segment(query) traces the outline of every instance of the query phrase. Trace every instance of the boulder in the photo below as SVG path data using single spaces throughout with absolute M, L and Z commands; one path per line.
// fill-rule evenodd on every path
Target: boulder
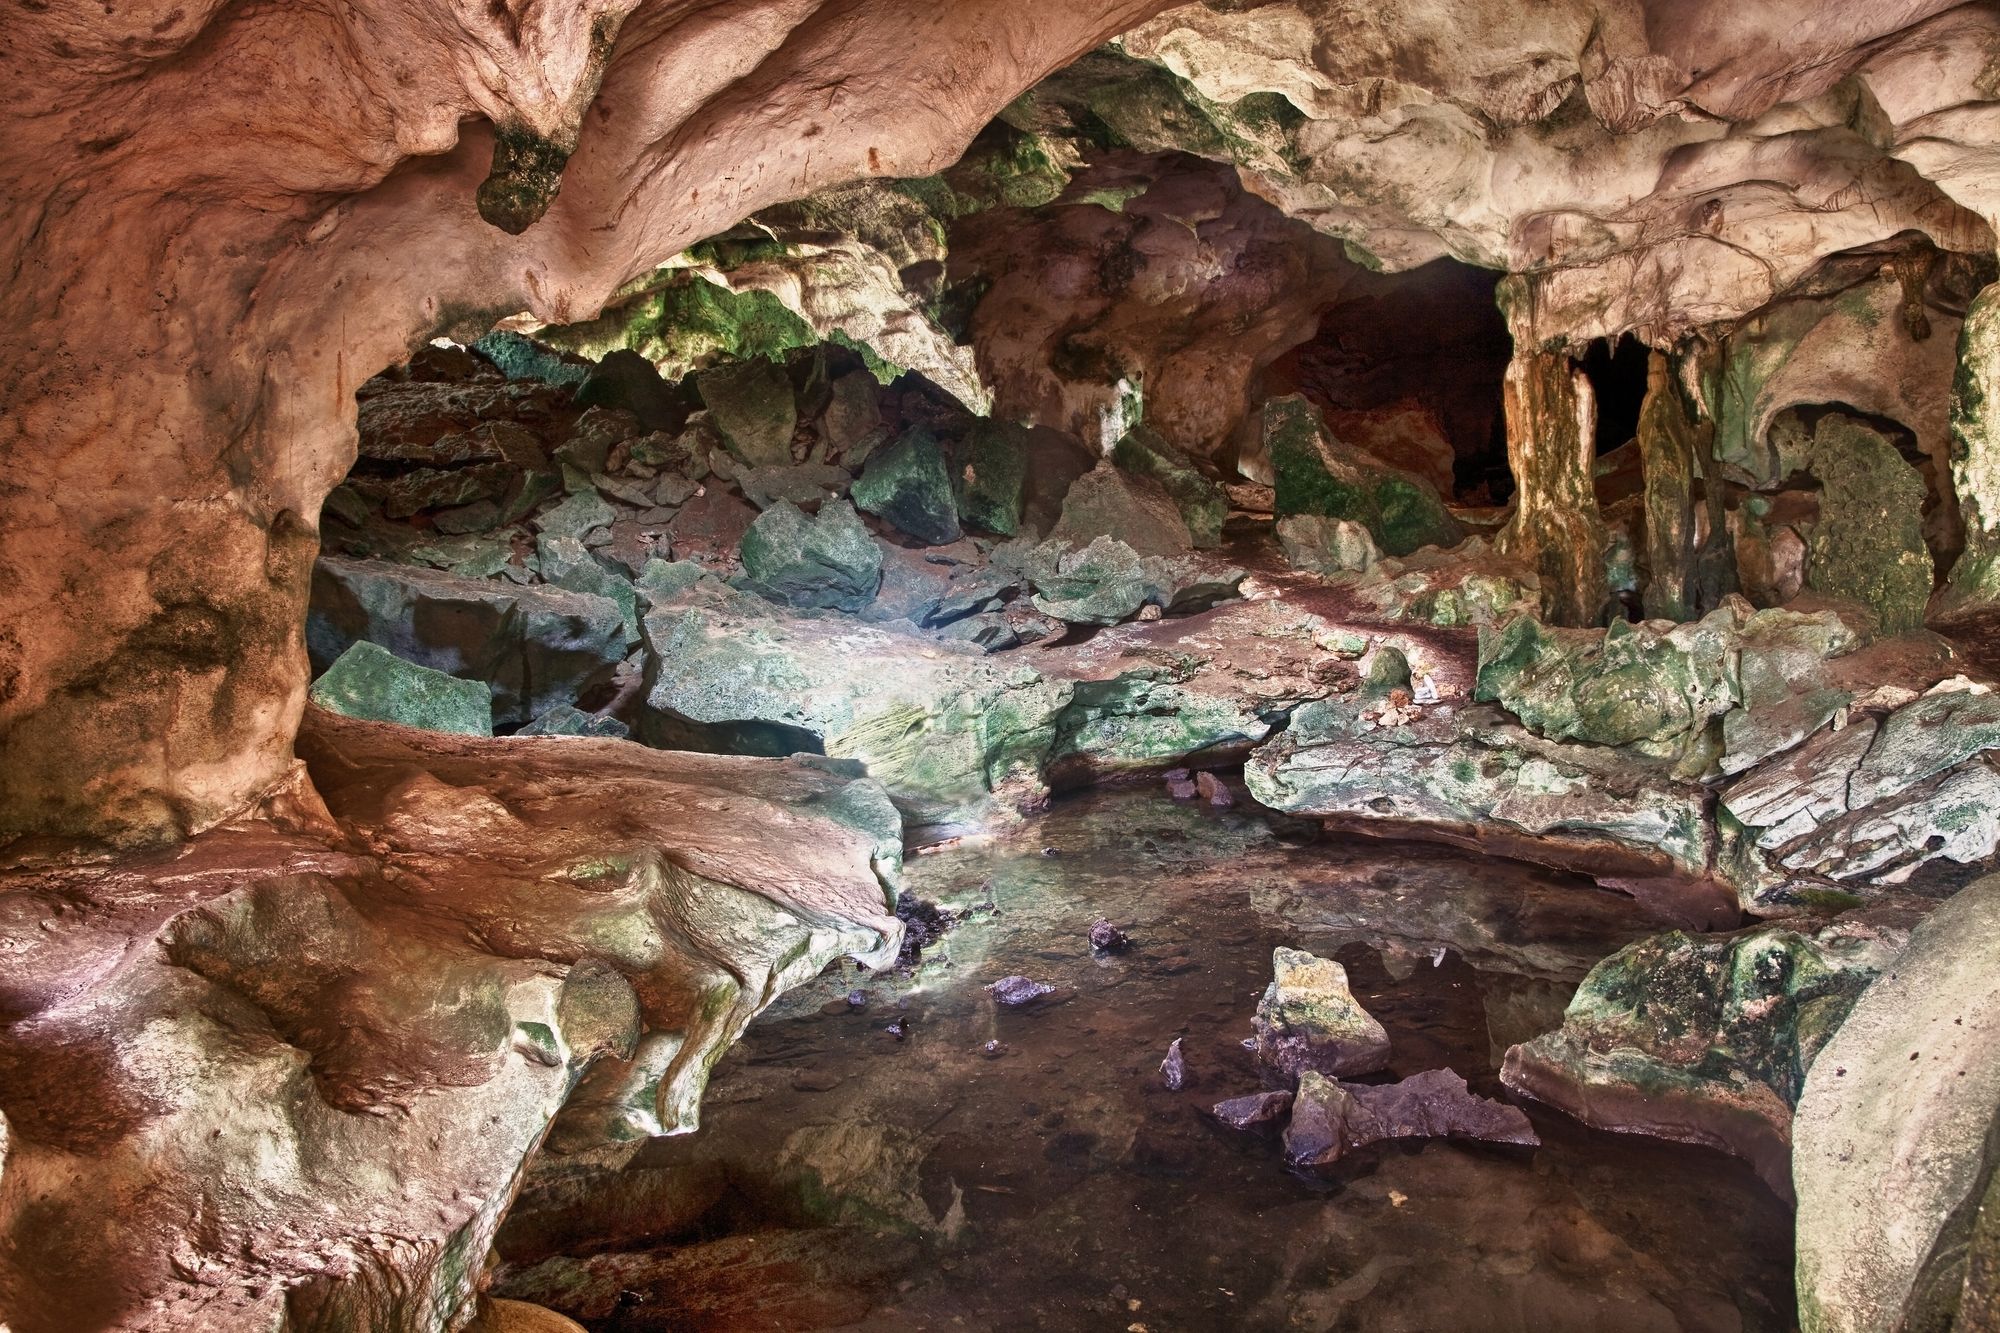
M 1320 574 L 1360 573 L 1370 569 L 1382 556 L 1367 526 L 1355 521 L 1318 515 L 1296 514 L 1277 520 L 1276 533 L 1287 562 L 1298 571 Z
M 871 373 L 865 370 L 856 370 L 831 380 L 826 406 L 819 417 L 819 451 L 824 461 L 844 463 L 852 456 L 860 456 L 884 430 L 879 403 L 880 386 Z
M 1027 567 L 1028 578 L 1037 591 L 1032 599 L 1035 608 L 1068 624 L 1114 625 L 1134 615 L 1147 599 L 1150 584 L 1144 562 L 1129 545 L 1107 536 L 1100 536 L 1079 548 L 1053 538 L 1034 550 Z
M 1437 413 L 1415 398 L 1404 398 L 1380 407 L 1333 409 L 1323 415 L 1329 431 L 1336 437 L 1378 461 L 1423 478 L 1442 496 L 1451 496 L 1455 482 L 1455 450 Z
M 1472 537 L 1449 551 L 1429 547 L 1405 557 L 1380 559 L 1367 569 L 1350 576 L 1333 576 L 1333 580 L 1384 619 L 1444 627 L 1501 625 L 1521 615 L 1538 616 L 1541 604 L 1539 578 L 1524 562 L 1497 553 L 1484 538 Z
M 782 367 L 763 357 L 750 360 L 722 364 L 697 372 L 696 383 L 710 419 L 733 456 L 744 466 L 785 466 L 794 463 L 793 438 L 797 425 L 796 406 L 791 382 Z
M 510 381 L 530 381 L 557 386 L 573 386 L 581 383 L 593 369 L 592 364 L 580 357 L 540 344 L 520 333 L 506 330 L 494 330 L 484 335 L 473 344 L 473 350 L 495 365 Z
M 1199 470 L 1191 459 L 1144 425 L 1134 427 L 1113 447 L 1112 460 L 1115 466 L 1133 475 L 1149 477 L 1160 483 L 1181 513 L 1196 549 L 1208 549 L 1221 545 L 1223 526 L 1229 514 L 1229 502 L 1219 485 Z
M 1194 541 L 1171 495 L 1153 478 L 1131 475 L 1106 462 L 1075 481 L 1062 504 L 1061 518 L 1048 539 L 1083 547 L 1102 537 L 1121 542 L 1139 555 L 1167 556 L 1188 552 Z
M 1991 1234 L 1996 1109 L 2000 1110 L 2000 892 L 2000 877 L 1987 877 L 1937 907 L 1911 934 L 1907 948 L 1865 989 L 1806 1076 L 1793 1130 L 1792 1180 L 1798 1197 L 1797 1272 L 1800 1324 L 1807 1333 L 1873 1333 L 1949 1326 L 1950 1307 L 1969 1296 L 1959 1328 L 1981 1328 L 1994 1300 Z
M 623 739 L 630 737 L 630 728 L 617 718 L 590 713 L 569 704 L 559 704 L 517 731 L 519 736 L 565 736 Z
M 524 586 L 381 562 L 327 556 L 315 568 L 305 632 L 312 663 L 323 670 L 358 640 L 380 644 L 406 661 L 486 684 L 491 689 L 493 725 L 505 729 L 522 725 L 559 703 L 571 703 L 591 685 L 606 678 L 626 653 L 626 623 L 620 604 L 608 598 L 546 585 Z
M 1018 425 L 981 417 L 973 422 L 960 448 L 956 495 L 959 515 L 966 526 L 1003 536 L 1013 536 L 1021 529 L 1028 471 L 1028 430 Z
M 1465 534 L 1432 485 L 1422 477 L 1387 465 L 1336 439 L 1309 402 L 1295 395 L 1266 402 L 1262 424 L 1263 440 L 1275 473 L 1275 504 L 1277 515 L 1313 514 L 1359 522 L 1369 529 L 1380 549 L 1393 556 L 1407 555 L 1423 546 L 1454 546 Z
M 1509 1088 L 1555 1106 L 1595 1127 L 1703 1144 L 1743 1155 L 1780 1194 L 1789 1193 L 1792 1111 L 1815 1060 L 1866 986 L 1895 962 L 1917 914 L 1903 907 L 1847 914 L 1817 927 L 1767 926 L 1731 935 L 1705 936 L 1676 931 L 1628 946 L 1595 966 L 1569 1003 L 1561 1029 L 1508 1049 L 1501 1076 Z
M 810 518 L 789 502 L 779 501 L 757 518 L 743 536 L 740 552 L 744 573 L 764 596 L 792 606 L 858 611 L 873 599 L 882 580 L 883 555 L 850 503 L 831 500 Z
M 1344 1084 L 1311 1069 L 1301 1074 L 1284 1137 L 1285 1156 L 1296 1167 L 1326 1167 L 1359 1148 L 1395 1139 L 1430 1138 L 1469 1139 L 1531 1147 L 1541 1143 L 1520 1108 L 1471 1094 L 1463 1077 L 1446 1068 L 1422 1072 L 1390 1085 Z
M 480 681 L 463 679 L 403 660 L 375 643 L 360 641 L 351 644 L 313 684 L 309 693 L 312 702 L 331 711 L 365 721 L 386 722 L 432 731 L 479 736 L 492 736 L 492 703 L 490 691 Z
M 891 445 L 873 450 L 851 492 L 856 508 L 878 516 L 924 545 L 944 545 L 958 540 L 961 534 L 951 475 L 935 438 L 921 427 L 913 427 Z
M 567 496 L 564 500 L 535 516 L 531 521 L 537 532 L 550 536 L 582 539 L 598 528 L 608 528 L 618 515 L 593 488 L 587 487 Z
M 1387 1066 L 1390 1039 L 1380 1023 L 1361 1006 L 1349 989 L 1346 972 L 1340 963 L 1281 946 L 1273 952 L 1273 979 L 1262 996 L 1253 1020 L 1256 1054 L 1269 1069 L 1287 1079 L 1297 1079 L 1309 1071 L 1330 1075 L 1353 1075 L 1375 1072 Z

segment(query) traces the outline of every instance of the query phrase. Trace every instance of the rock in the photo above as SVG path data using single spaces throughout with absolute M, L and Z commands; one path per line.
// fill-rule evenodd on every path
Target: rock
M 524 736 L 567 736 L 624 739 L 630 736 L 630 728 L 617 718 L 589 713 L 568 704 L 561 704 L 547 711 L 514 734 Z
M 1028 464 L 1028 429 L 1013 424 L 981 417 L 973 422 L 959 451 L 956 494 L 959 517 L 966 526 L 1004 536 L 1014 536 L 1022 527 Z
M 1026 573 L 1037 590 L 1031 601 L 1037 609 L 1066 623 L 1108 625 L 1130 618 L 1146 600 L 1150 585 L 1147 570 L 1136 551 L 1124 543 L 1102 535 L 1080 549 L 1053 538 L 1035 549 Z
M 491 1298 L 483 1301 L 478 1315 L 463 1333 L 585 1333 L 583 1327 L 574 1321 L 543 1306 L 507 1299 Z
M 1196 789 L 1202 799 L 1212 806 L 1225 807 L 1233 805 L 1233 797 L 1226 785 L 1211 773 L 1204 772 L 1196 775 Z
M 1380 552 L 1367 527 L 1358 521 L 1308 514 L 1293 514 L 1277 521 L 1276 532 L 1287 562 L 1295 569 L 1309 573 L 1332 574 L 1367 571 L 1380 559 Z
M 745 574 L 766 596 L 789 605 L 858 611 L 873 599 L 882 579 L 883 555 L 847 501 L 829 501 L 810 519 L 793 504 L 781 500 L 757 518 L 743 537 L 740 554 Z
M 492 736 L 492 701 L 489 689 L 480 681 L 463 679 L 405 661 L 372 642 L 358 641 L 349 646 L 314 683 L 309 695 L 314 703 L 345 716 L 442 732 L 480 736 Z
M 826 461 L 847 462 L 883 431 L 879 402 L 880 386 L 868 371 L 858 370 L 835 378 L 831 383 L 827 404 L 820 418 L 820 445 Z
M 1100 539 L 1116 540 L 1141 556 L 1170 556 L 1190 551 L 1194 541 L 1173 499 L 1156 480 L 1123 472 L 1107 461 L 1073 483 L 1063 502 L 1060 520 L 1050 535 L 1050 542 L 1088 547 Z
M 931 433 L 919 427 L 910 429 L 894 443 L 871 453 L 859 479 L 853 485 L 854 506 L 876 515 L 927 546 L 945 545 L 958 540 L 961 535 L 952 481 L 942 452 Z
M 1912 1321 L 1929 1291 L 1979 1293 L 1982 1311 L 1991 1297 L 1990 1276 L 1964 1273 L 1971 1250 L 1983 1259 L 1992 1252 L 1969 1237 L 1993 1168 L 1993 1127 L 2000 1102 L 2000 973 L 1992 965 L 2000 944 L 2000 879 L 1988 876 L 1937 907 L 1915 930 L 1891 969 L 1868 985 L 1807 1073 L 1793 1131 L 1791 1174 L 1798 1197 L 1797 1264 L 1800 1326 L 1811 1333 L 1882 1333 L 1903 1328 L 1946 1326 Z
M 1160 1067 L 1162 1082 L 1168 1091 L 1180 1091 L 1189 1083 L 1189 1076 L 1184 1057 L 1182 1039 L 1177 1037 L 1170 1044 L 1167 1054 Z
M 1135 427 L 1116 443 L 1111 458 L 1116 467 L 1138 476 L 1149 477 L 1161 484 L 1182 515 L 1194 546 L 1203 550 L 1221 545 L 1223 526 L 1229 514 L 1229 501 L 1217 484 L 1202 473 L 1187 456 L 1144 425 Z
M 1238 596 L 1246 574 L 1241 568 L 1219 564 L 1210 557 L 1193 554 L 1143 557 L 1141 562 L 1146 578 L 1146 604 L 1161 614 L 1189 614 L 1207 609 Z M 1140 619 L 1158 619 L 1159 615 L 1150 615 L 1142 607 Z
M 1436 413 L 1417 398 L 1405 397 L 1381 407 L 1333 409 L 1323 414 L 1328 430 L 1335 437 L 1379 462 L 1423 478 L 1443 497 L 1453 494 L 1456 456 L 1446 429 Z
M 1510 277 L 1501 283 L 1497 295 L 1514 331 L 1515 352 L 1507 369 L 1503 387 L 1509 466 L 1517 485 L 1513 514 L 1495 543 L 1503 554 L 1523 560 L 1535 571 L 1544 597 L 1543 613 L 1554 623 L 1570 627 L 1602 624 L 1611 599 L 1606 575 L 1610 538 L 1598 506 L 1594 482 L 1596 398 L 1589 377 L 1562 351 L 1537 346 L 1532 335 L 1533 290 L 1527 278 Z
M 1088 932 L 1088 941 L 1093 950 L 1102 953 L 1121 953 L 1130 947 L 1130 939 L 1126 932 L 1108 920 L 1100 919 L 1092 924 Z
M 525 380 L 560 386 L 580 384 L 592 370 L 591 362 L 543 345 L 519 333 L 505 330 L 494 330 L 484 335 L 473 344 L 473 350 L 495 365 L 510 380 Z
M 1922 477 L 1877 430 L 1841 414 L 1832 414 L 1819 421 L 1813 437 L 1812 468 L 1821 481 L 1820 516 L 1807 539 L 1806 584 L 1818 592 L 1860 602 L 1874 612 L 1880 631 L 1889 635 L 1920 629 L 1933 586 L 1934 569 L 1921 526 L 1927 491 Z
M 626 654 L 626 619 L 617 601 L 551 586 L 524 587 L 419 568 L 327 556 L 315 568 L 306 628 L 307 649 L 322 671 L 358 640 L 380 644 L 405 661 L 478 682 L 491 689 L 492 725 L 504 729 L 520 726 L 558 704 L 573 703 L 589 686 L 605 679 Z
M 531 521 L 537 531 L 550 536 L 565 537 L 581 540 L 595 529 L 609 527 L 618 515 L 594 489 L 586 489 L 570 495 L 558 504 L 535 516 Z
M 1309 514 L 1363 523 L 1383 552 L 1405 556 L 1423 546 L 1453 546 L 1465 535 L 1431 485 L 1421 477 L 1385 465 L 1335 439 L 1310 403 L 1296 395 L 1266 402 L 1263 417 L 1263 439 L 1275 473 L 1275 505 L 1278 516 Z
M 1245 1130 L 1275 1123 L 1285 1117 L 1290 1111 L 1296 1094 L 1289 1090 L 1262 1092 L 1226 1100 L 1213 1105 L 1212 1114 L 1223 1123 L 1237 1129 Z
M 1327 1167 L 1358 1148 L 1393 1139 L 1448 1137 L 1536 1147 L 1540 1142 L 1524 1113 L 1516 1106 L 1471 1095 L 1463 1078 L 1447 1068 L 1422 1072 L 1388 1086 L 1340 1083 L 1312 1069 L 1302 1073 L 1284 1139 L 1286 1158 L 1296 1166 Z
M 1356 1001 L 1348 987 L 1346 971 L 1339 963 L 1280 946 L 1273 953 L 1274 978 L 1261 998 L 1253 1023 L 1257 1055 L 1268 1068 L 1290 1080 L 1310 1070 L 1335 1075 L 1365 1074 L 1386 1067 L 1390 1046 L 1386 1030 Z
M 1055 992 L 1054 986 L 1019 975 L 1010 975 L 990 984 L 986 988 L 1000 1005 L 1012 1008 L 1025 1006 Z
M 636 595 L 650 608 L 652 604 L 671 602 L 706 577 L 708 572 L 701 565 L 688 561 L 670 561 L 653 559 L 644 566 L 634 584 Z
M 743 466 L 789 466 L 795 461 L 791 447 L 797 423 L 792 385 L 783 368 L 762 357 L 750 360 L 714 366 L 696 373 L 696 383 L 711 420 L 732 454 Z
M 1170 770 L 1163 775 L 1166 788 L 1170 797 L 1176 800 L 1194 800 L 1199 792 L 1199 786 L 1186 769 Z
M 1496 553 L 1485 539 L 1472 536 L 1448 552 L 1429 547 L 1406 557 L 1381 559 L 1360 574 L 1333 577 L 1357 599 L 1369 604 L 1381 618 L 1440 626 L 1499 626 L 1521 615 L 1540 615 L 1542 598 L 1538 576 L 1522 561 Z
M 663 380 L 653 363 L 635 351 L 621 348 L 608 352 L 577 387 L 575 401 L 581 406 L 595 406 L 620 409 L 633 415 L 644 432 L 675 432 L 684 426 L 689 407 L 674 388 Z
M 610 600 L 617 604 L 626 630 L 625 643 L 628 648 L 639 642 L 637 595 L 631 582 L 600 563 L 581 542 L 569 537 L 557 537 L 544 534 L 537 543 L 537 555 L 543 577 L 549 583 L 558 587 Z
M 572 426 L 565 441 L 553 451 L 555 460 L 591 475 L 604 473 L 615 451 L 642 432 L 641 422 L 633 413 L 616 407 L 594 406 L 587 409 Z
M 1723 937 L 1672 932 L 1631 945 L 1598 964 L 1576 991 L 1559 1030 L 1508 1050 L 1501 1077 L 1509 1088 L 1552 1104 L 1592 1126 L 1704 1144 L 1745 1156 L 1780 1194 L 1788 1193 L 1792 1111 L 1815 1059 L 1865 987 L 1893 963 L 1914 919 L 1910 910 L 1884 908 L 1842 916 L 1813 931 L 1772 925 Z

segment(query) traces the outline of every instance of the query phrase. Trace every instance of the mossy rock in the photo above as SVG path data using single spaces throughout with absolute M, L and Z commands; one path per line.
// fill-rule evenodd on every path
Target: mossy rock
M 852 505 L 845 501 L 829 501 L 811 518 L 794 505 L 781 500 L 758 516 L 742 539 L 740 554 L 744 570 L 754 586 L 768 598 L 794 606 L 859 611 L 873 599 L 882 579 L 883 551 L 861 523 Z
M 1275 474 L 1276 513 L 1280 516 L 1308 514 L 1355 521 L 1365 525 L 1385 554 L 1403 556 L 1426 546 L 1453 546 L 1465 535 L 1431 484 L 1415 474 L 1392 468 L 1334 439 L 1314 407 L 1297 394 L 1266 403 L 1263 420 L 1264 443 Z
M 975 421 L 968 432 L 960 452 L 961 461 L 956 479 L 958 510 L 963 524 L 1002 536 L 1014 536 L 1022 524 L 1028 466 L 1027 430 L 1013 424 L 982 418 Z
M 478 736 L 492 736 L 492 704 L 489 686 L 405 661 L 376 644 L 364 640 L 353 643 L 310 688 L 310 699 L 318 706 L 349 717 L 449 733 Z
M 1921 629 L 1936 571 L 1923 537 L 1922 512 L 1928 493 L 1921 475 L 1883 435 L 1863 423 L 1837 414 L 1821 419 L 1814 435 L 1812 468 L 1822 483 L 1820 515 L 1807 541 L 1806 583 L 1817 592 L 1862 603 L 1875 614 L 1879 629 L 1890 635 Z
M 1187 456 L 1145 426 L 1136 426 L 1115 445 L 1112 458 L 1116 466 L 1135 475 L 1148 476 L 1161 483 L 1180 511 L 1196 548 L 1209 549 L 1219 546 L 1230 507 L 1226 496 L 1216 483 L 1202 473 Z
M 797 412 L 791 380 L 782 367 L 767 359 L 714 366 L 697 375 L 697 385 L 713 424 L 721 434 L 729 453 L 746 466 L 784 466 L 793 463 L 792 442 L 797 426 Z
M 925 545 L 942 545 L 959 540 L 961 533 L 952 479 L 943 452 L 932 434 L 915 426 L 889 446 L 872 452 L 851 491 L 855 507 L 876 515 Z

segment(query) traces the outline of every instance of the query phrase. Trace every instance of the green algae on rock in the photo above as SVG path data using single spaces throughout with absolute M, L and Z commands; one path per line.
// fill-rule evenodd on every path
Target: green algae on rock
M 1295 395 L 1268 401 L 1263 408 L 1262 428 L 1264 445 L 1276 477 L 1276 511 L 1279 516 L 1310 514 L 1355 521 L 1365 525 L 1383 552 L 1400 557 L 1426 546 L 1453 546 L 1465 535 L 1429 482 L 1415 474 L 1388 466 L 1335 440 L 1316 409 L 1304 397 Z
M 883 553 L 847 501 L 828 501 L 810 518 L 791 502 L 780 500 L 756 518 L 742 539 L 740 553 L 746 577 L 769 598 L 795 606 L 858 611 L 874 598 L 882 580 Z
M 432 731 L 479 736 L 492 736 L 492 696 L 484 682 L 463 679 L 403 660 L 375 643 L 357 640 L 314 682 L 309 696 L 315 704 L 346 716 L 366 721 L 387 722 Z
M 872 451 L 851 493 L 856 508 L 874 514 L 926 545 L 945 545 L 958 540 L 961 534 L 953 483 L 942 451 L 931 433 L 919 427 L 910 429 L 890 446 Z
M 1376 1072 L 1386 1067 L 1390 1048 L 1386 1029 L 1353 997 L 1343 965 L 1302 951 L 1279 946 L 1272 955 L 1273 978 L 1260 999 L 1252 1024 L 1257 1058 L 1275 1073 L 1294 1081 L 1310 1071 L 1327 1076 L 1350 1076 Z
M 966 525 L 1002 536 L 1014 536 L 1021 528 L 1029 466 L 1026 428 L 986 417 L 975 419 L 962 445 L 956 492 L 959 516 Z
M 1883 634 L 1899 634 L 1921 628 L 1933 587 L 1934 565 L 1924 540 L 1922 516 L 1927 494 L 1922 477 L 1884 436 L 1863 423 L 1832 414 L 1819 422 L 1813 436 L 1812 467 L 1823 483 L 1820 515 L 1807 540 L 1807 585 L 1827 595 L 1855 600 L 1872 611 Z
M 1820 925 L 1767 926 L 1727 935 L 1702 936 L 1676 931 L 1629 946 L 1593 968 L 1568 1006 L 1561 1029 L 1509 1049 L 1501 1076 L 1508 1087 L 1554 1105 L 1597 1127 L 1707 1144 L 1747 1157 L 1777 1192 L 1789 1194 L 1791 1119 L 1811 1066 L 1866 986 L 1893 964 L 1920 912 L 1897 906 L 1850 913 Z
M 1125 434 L 1114 447 L 1111 457 L 1117 468 L 1158 481 L 1173 500 L 1185 521 L 1195 549 L 1210 549 L 1220 545 L 1230 505 L 1218 484 L 1198 470 L 1189 458 L 1149 428 L 1139 424 Z
M 789 465 L 793 462 L 792 443 L 797 424 L 797 410 L 792 383 L 782 367 L 768 359 L 758 359 L 717 365 L 697 373 L 696 381 L 702 400 L 731 454 L 745 466 Z

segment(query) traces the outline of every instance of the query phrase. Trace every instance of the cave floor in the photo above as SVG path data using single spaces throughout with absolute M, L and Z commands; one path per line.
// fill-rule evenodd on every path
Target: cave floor
M 717 1067 L 698 1135 L 650 1143 L 606 1195 L 643 1199 L 645 1181 L 674 1182 L 638 1210 L 652 1236 L 578 1234 L 525 1198 L 498 1290 L 564 1308 L 595 1330 L 955 1329 L 1629 1330 L 1782 1330 L 1792 1328 L 1790 1213 L 1741 1163 L 1710 1151 L 1591 1131 L 1530 1103 L 1540 1150 L 1431 1142 L 1359 1153 L 1317 1178 L 1288 1172 L 1274 1136 L 1223 1128 L 1204 1109 L 1262 1086 L 1244 1037 L 1279 943 L 1338 958 L 1394 1042 L 1390 1078 L 1447 1066 L 1492 1097 L 1505 1045 L 1554 1026 L 1573 986 L 1599 957 L 1662 926 L 1632 901 L 1570 876 L 1450 849 L 1325 835 L 1254 809 L 1177 803 L 1149 787 L 1084 793 L 1007 835 L 952 844 L 911 860 L 907 879 L 918 894 L 970 912 L 910 973 L 864 975 L 845 962 L 776 1003 Z M 1034 1007 L 1002 1010 L 983 987 L 1017 972 L 1057 987 Z M 1102 916 L 1131 932 L 1128 953 L 1094 955 L 1085 933 Z M 1158 1065 L 1178 1035 L 1191 1077 L 1181 1092 L 1166 1089 Z

